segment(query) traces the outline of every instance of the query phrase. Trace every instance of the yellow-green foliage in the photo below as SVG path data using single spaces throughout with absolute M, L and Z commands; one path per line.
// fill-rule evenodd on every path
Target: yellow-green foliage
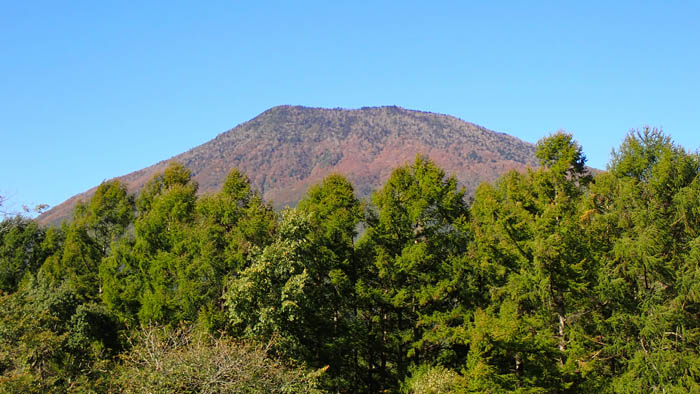
M 422 366 L 413 373 L 404 386 L 402 391 L 407 394 L 451 394 L 466 393 L 465 382 L 463 377 L 454 371 L 441 366 L 430 367 Z
M 153 327 L 144 327 L 137 333 L 134 345 L 130 351 L 122 355 L 122 365 L 116 369 L 115 386 L 121 393 L 216 393 L 265 394 L 322 393 L 317 388 L 317 381 L 323 370 L 311 371 L 287 365 L 271 357 L 267 351 L 273 344 L 260 345 L 224 337 L 214 337 L 207 334 L 200 334 L 187 327 L 172 329 Z

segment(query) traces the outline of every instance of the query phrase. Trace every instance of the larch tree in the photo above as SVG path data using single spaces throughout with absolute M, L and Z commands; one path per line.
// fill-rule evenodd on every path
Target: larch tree
M 693 282 L 698 276 L 697 249 L 700 218 L 698 214 L 700 158 L 673 144 L 670 138 L 657 129 L 646 128 L 629 134 L 618 151 L 614 152 L 608 171 L 597 179 L 588 202 L 591 224 L 588 238 L 596 240 L 595 254 L 601 266 L 595 291 L 600 307 L 596 317 L 599 340 L 595 347 L 598 374 L 608 377 L 614 390 L 621 392 L 634 392 L 660 390 L 668 392 L 690 392 L 699 390 L 700 373 L 698 369 L 699 353 L 694 345 L 699 337 L 697 286 Z
M 390 387 L 406 377 L 410 366 L 427 360 L 446 349 L 430 335 L 437 326 L 438 316 L 451 311 L 459 305 L 464 263 L 463 257 L 468 245 L 468 211 L 464 190 L 459 188 L 455 177 L 449 177 L 429 159 L 418 156 L 413 163 L 396 169 L 382 189 L 373 194 L 372 199 L 375 210 L 370 211 L 366 231 L 359 246 L 364 259 L 371 262 L 367 273 L 358 284 L 358 293 L 364 304 L 363 312 L 368 325 L 367 359 L 371 370 L 382 385 Z
M 481 275 L 489 281 L 491 300 L 483 310 L 478 309 L 468 331 L 470 350 L 467 375 L 489 377 L 484 385 L 495 384 L 507 390 L 521 388 L 556 390 L 566 389 L 576 383 L 580 357 L 581 323 L 591 305 L 587 304 L 589 284 L 596 271 L 582 240 L 583 229 L 580 220 L 580 204 L 591 178 L 585 169 L 585 159 L 578 145 L 569 134 L 558 132 L 537 143 L 537 154 L 541 167 L 523 174 L 513 172 L 505 176 L 494 186 L 482 185 L 478 191 L 472 209 L 475 240 L 475 257 L 483 271 Z M 490 332 L 482 331 L 484 327 L 492 327 Z M 483 376 L 483 370 L 491 371 Z M 476 383 L 479 379 L 467 380 Z
M 214 194 L 201 197 L 197 203 L 195 225 L 190 235 L 194 242 L 194 250 L 185 269 L 190 296 L 188 298 L 192 304 L 188 309 L 197 310 L 199 320 L 211 330 L 222 329 L 226 324 L 226 314 L 222 298 L 226 282 L 246 267 L 250 261 L 249 256 L 256 250 L 264 247 L 272 242 L 277 223 L 275 213 L 271 205 L 263 200 L 259 193 L 252 189 L 248 178 L 236 168 L 228 174 L 220 191 Z
M 191 254 L 192 246 L 190 234 L 195 214 L 197 184 L 191 180 L 191 172 L 180 164 L 172 162 L 163 173 L 155 176 L 144 188 L 136 201 L 138 213 L 134 223 L 134 236 L 124 238 L 105 262 L 100 274 L 105 283 L 105 290 L 103 300 L 110 308 L 126 319 L 135 319 L 133 312 L 138 309 L 138 320 L 145 322 L 150 321 L 168 323 L 184 319 L 192 319 L 192 310 L 184 310 L 181 306 L 186 303 L 184 290 L 188 288 L 183 278 L 183 268 Z
M 132 221 L 134 210 L 133 196 L 129 195 L 125 186 L 117 180 L 103 183 L 99 186 L 91 199 L 85 203 L 79 203 L 75 209 L 72 222 L 64 227 L 65 237 L 63 241 L 62 249 L 53 259 L 48 259 L 43 268 L 45 274 L 55 283 L 68 280 L 83 298 L 92 300 L 98 298 L 102 290 L 98 274 L 103 258 L 107 257 L 113 243 L 123 236 Z

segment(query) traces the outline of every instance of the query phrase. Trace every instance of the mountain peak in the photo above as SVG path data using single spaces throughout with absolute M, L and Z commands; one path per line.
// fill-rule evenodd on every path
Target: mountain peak
M 278 207 L 296 204 L 309 186 L 318 182 L 331 173 L 343 173 L 354 185 L 362 198 L 382 185 L 396 167 L 412 161 L 417 154 L 428 156 L 450 174 L 454 174 L 470 194 L 480 182 L 494 180 L 501 174 L 512 169 L 520 170 L 537 164 L 534 145 L 502 133 L 497 133 L 451 116 L 407 109 L 396 106 L 364 107 L 357 109 L 334 108 L 330 109 L 288 105 L 279 105 L 272 108 L 201 145 L 174 157 L 118 178 L 128 184 L 130 191 L 136 192 L 157 173 L 162 172 L 170 161 L 179 161 L 191 170 L 203 193 L 218 191 L 229 170 L 236 167 L 248 175 L 254 187 L 258 189 Z M 93 189 L 72 198 L 42 215 L 39 220 L 44 223 L 56 223 L 68 217 L 77 200 L 90 197 Z

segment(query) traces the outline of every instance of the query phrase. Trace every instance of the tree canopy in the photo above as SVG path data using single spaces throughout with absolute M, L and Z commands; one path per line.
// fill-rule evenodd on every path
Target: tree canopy
M 590 172 L 582 149 L 570 134 L 560 131 L 545 137 L 535 145 L 540 167 L 521 172 L 512 171 L 468 194 L 457 181 L 424 155 L 393 170 L 386 183 L 366 200 L 357 199 L 352 183 L 337 173 L 310 187 L 297 207 L 275 212 L 242 172 L 232 168 L 219 192 L 202 195 L 185 165 L 172 163 L 134 196 L 118 181 L 103 182 L 90 200 L 79 203 L 70 222 L 48 229 L 23 216 L 6 217 L 0 224 L 0 392 L 305 392 L 356 393 L 577 392 L 699 392 L 700 382 L 700 156 L 677 145 L 661 131 L 649 128 L 629 133 L 605 170 Z

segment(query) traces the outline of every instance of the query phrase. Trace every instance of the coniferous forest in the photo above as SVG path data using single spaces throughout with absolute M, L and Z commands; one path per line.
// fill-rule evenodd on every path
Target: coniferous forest
M 249 393 L 587 393 L 700 392 L 700 156 L 677 145 L 664 133 L 649 128 L 630 133 L 611 157 L 607 170 L 590 172 L 580 145 L 569 134 L 558 132 L 537 142 L 538 169 L 508 173 L 492 184 L 481 184 L 470 198 L 454 179 L 422 155 L 399 169 L 366 201 L 359 201 L 352 186 L 342 175 L 333 175 L 311 188 L 296 207 L 277 212 L 251 186 L 246 175 L 234 169 L 219 192 L 200 195 L 188 169 L 174 162 L 135 196 L 119 181 L 104 182 L 91 199 L 78 205 L 69 224 L 46 228 L 21 215 L 0 222 L 0 392 Z

